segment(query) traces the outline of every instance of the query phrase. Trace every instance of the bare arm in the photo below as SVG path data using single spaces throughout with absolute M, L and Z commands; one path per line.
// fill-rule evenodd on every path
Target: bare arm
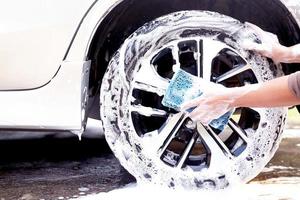
M 251 85 L 239 88 L 232 89 L 232 93 L 242 93 L 244 94 L 234 100 L 230 106 L 233 107 L 271 107 L 290 106 L 300 104 L 300 99 L 296 97 L 294 93 L 290 89 L 288 83 L 288 76 L 282 76 L 284 77 L 277 78 L 266 82 L 259 85 Z M 247 89 L 250 92 L 242 92 Z M 228 95 L 231 96 L 230 92 Z
M 183 110 L 193 107 L 196 107 L 190 115 L 191 118 L 196 121 L 200 121 L 204 124 L 209 124 L 211 120 L 216 119 L 233 108 L 240 107 L 277 107 L 299 105 L 300 103 L 300 73 L 292 75 L 286 76 L 262 83 L 233 88 L 225 88 L 218 84 L 209 83 L 203 84 L 207 86 L 203 88 L 203 95 L 183 105 Z M 300 44 L 289 47 L 286 47 L 280 44 L 276 35 L 264 31 L 255 25 L 248 23 L 245 24 L 254 30 L 261 40 L 261 43 L 257 43 L 253 41 L 247 42 L 246 40 L 243 45 L 245 49 L 253 50 L 267 57 L 271 58 L 276 62 L 291 63 L 300 62 Z
M 290 106 L 300 104 L 300 98 L 297 98 L 296 94 L 292 91 L 289 85 L 289 76 L 284 76 L 273 80 L 258 84 L 248 85 L 242 87 L 230 88 L 226 88 L 218 84 L 211 83 L 207 83 L 206 87 L 202 89 L 204 90 L 203 95 L 184 104 L 182 109 L 186 110 L 193 107 L 196 107 L 190 115 L 191 118 L 195 121 L 200 121 L 204 124 L 208 124 L 214 119 L 216 119 L 230 110 L 237 107 L 275 107 Z M 300 79 L 300 73 L 298 78 Z
M 257 26 L 253 24 L 249 23 L 246 22 L 245 25 L 253 29 L 257 35 L 258 35 L 261 40 L 261 43 L 255 43 L 257 42 L 245 40 L 243 44 L 243 48 L 255 51 L 266 57 L 268 57 L 272 59 L 277 63 L 295 63 L 300 62 L 300 44 L 295 45 L 290 47 L 286 47 L 286 46 L 280 44 L 276 35 L 272 33 L 263 30 Z

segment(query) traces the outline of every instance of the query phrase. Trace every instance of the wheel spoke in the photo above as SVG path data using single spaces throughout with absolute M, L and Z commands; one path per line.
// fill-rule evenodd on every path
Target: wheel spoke
M 198 77 L 203 77 L 203 40 L 200 40 L 199 43 L 198 53 L 197 56 L 198 54 L 197 58 L 198 56 L 197 63 L 197 73 Z
M 248 140 L 247 135 L 243 129 L 237 124 L 235 123 L 233 119 L 230 119 L 228 122 L 229 127 L 239 135 L 242 139 L 243 141 L 244 139 L 244 142 L 248 143 Z
M 159 157 L 161 157 L 164 152 L 167 148 L 178 131 L 182 124 L 186 118 L 185 114 L 183 113 L 179 113 L 175 115 L 168 120 L 167 121 L 163 127 L 162 130 L 159 131 L 158 144 L 159 145 L 158 149 Z
M 225 162 L 228 160 L 232 159 L 233 157 L 231 153 L 227 147 L 225 145 L 218 137 L 209 127 L 206 128 L 200 123 L 197 124 L 197 129 L 201 139 L 210 155 L 209 167 L 212 169 L 213 168 L 218 168 L 219 166 L 220 161 Z
M 141 67 L 135 76 L 135 80 L 136 82 L 135 86 L 139 87 L 139 89 L 151 92 L 155 92 L 156 93 L 160 96 L 164 95 L 165 91 L 168 86 L 168 80 L 161 77 L 158 74 L 148 60 L 146 60 L 142 63 Z
M 175 64 L 173 66 L 173 71 L 174 73 L 178 70 L 180 69 L 180 62 L 179 53 L 179 49 L 177 45 L 177 43 L 173 45 L 172 46 L 172 54 L 174 61 L 175 59 Z
M 217 144 L 218 144 L 219 148 L 221 148 L 224 153 L 224 154 L 230 158 L 232 158 L 232 155 L 230 151 L 227 147 L 223 142 L 209 126 L 207 127 L 208 131 L 208 132 L 213 139 L 214 139 Z
M 180 159 L 177 165 L 177 168 L 182 168 L 188 156 L 189 156 L 192 149 L 199 136 L 199 134 L 198 133 L 194 133 L 194 134 L 189 142 L 180 158 Z
M 154 108 L 143 106 L 139 104 L 137 105 L 131 105 L 131 110 L 132 112 L 136 112 L 144 116 L 149 116 L 147 117 L 154 116 L 167 116 L 167 112 L 166 111 Z
M 144 84 L 146 83 L 135 82 L 133 87 L 135 88 L 133 89 L 136 89 L 149 92 L 152 93 L 154 93 L 160 96 L 163 96 L 165 92 L 165 89 L 161 89 L 150 85 Z
M 216 82 L 219 83 L 223 81 L 231 78 L 247 70 L 251 69 L 251 66 L 249 64 L 245 64 L 247 65 L 237 67 L 232 69 L 224 74 L 220 76 L 216 79 Z
M 210 81 L 211 77 L 211 71 L 212 61 L 221 50 L 224 49 L 224 44 L 214 41 L 209 41 L 209 44 L 207 40 L 202 40 L 202 45 L 200 46 L 202 50 L 201 61 L 202 59 L 202 66 L 203 66 L 201 74 L 202 74 L 203 79 Z M 200 42 L 201 44 L 201 41 Z

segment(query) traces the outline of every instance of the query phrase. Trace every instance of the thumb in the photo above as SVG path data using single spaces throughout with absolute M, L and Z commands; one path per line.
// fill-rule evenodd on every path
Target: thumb
M 241 47 L 246 50 L 261 50 L 261 44 L 259 44 L 253 41 L 247 40 L 246 40 L 241 43 Z

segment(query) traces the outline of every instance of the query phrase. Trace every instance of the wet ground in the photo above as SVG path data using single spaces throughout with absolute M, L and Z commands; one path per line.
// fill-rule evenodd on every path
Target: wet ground
M 0 200 L 15 200 L 64 199 L 72 198 L 103 191 L 109 191 L 135 181 L 135 179 L 122 168 L 117 160 L 111 152 L 103 136 L 98 134 L 99 130 L 91 128 L 89 128 L 86 135 L 79 141 L 77 136 L 70 133 L 51 133 L 43 134 L 36 132 L 25 132 L 15 133 L 11 131 L 0 131 Z
M 24 200 L 43 199 L 69 199 L 119 188 L 136 180 L 122 168 L 116 159 L 112 154 L 103 137 L 95 137 L 90 133 L 79 142 L 77 137 L 70 134 L 51 133 L 41 136 L 37 133 L 36 138 L 31 132 L 29 137 L 24 132 L 21 138 L 13 137 L 11 132 L 5 132 L 0 140 L 0 200 L 15 200 L 20 199 Z M 265 169 L 254 181 L 263 181 L 279 177 L 300 177 L 300 137 L 296 138 L 284 138 L 276 155 Z
M 275 155 L 268 165 L 266 167 L 263 172 L 261 172 L 259 176 L 254 179 L 253 181 L 264 181 L 268 179 L 283 177 L 300 177 L 300 137 L 296 138 L 284 138 L 282 141 L 278 151 L 277 151 Z M 300 135 L 300 129 L 299 131 L 299 137 Z

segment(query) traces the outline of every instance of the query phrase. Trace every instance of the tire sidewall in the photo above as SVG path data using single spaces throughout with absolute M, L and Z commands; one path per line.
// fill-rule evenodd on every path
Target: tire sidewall
M 241 181 L 246 182 L 253 178 L 267 163 L 274 154 L 280 141 L 285 117 L 285 110 L 281 108 L 265 109 L 261 116 L 261 121 L 267 121 L 269 124 L 262 126 L 261 123 L 255 132 L 247 136 L 251 139 L 248 150 L 239 156 L 230 166 L 220 167 L 220 170 L 213 173 L 197 172 L 192 173 L 182 171 L 163 164 L 155 157 L 149 156 L 144 150 L 141 140 L 143 139 L 136 134 L 131 117 L 130 105 L 131 101 L 132 84 L 134 80 L 135 73 L 139 70 L 141 64 L 141 60 L 170 42 L 182 38 L 196 37 L 199 36 L 213 39 L 225 43 L 239 52 L 253 67 L 253 71 L 260 82 L 268 80 L 281 75 L 280 66 L 272 65 L 273 69 L 268 68 L 270 62 L 258 55 L 243 50 L 239 44 L 245 35 L 244 26 L 238 21 L 229 17 L 210 12 L 188 11 L 190 12 L 181 12 L 162 17 L 146 24 L 140 28 L 127 39 L 113 57 L 104 76 L 101 88 L 100 103 L 100 112 L 103 123 L 106 138 L 111 148 L 124 167 L 140 181 L 149 181 L 161 184 L 166 184 L 170 187 L 180 186 L 192 188 L 224 188 L 230 183 L 237 181 Z M 212 18 L 218 19 L 222 23 L 218 24 L 209 24 L 208 21 Z M 230 177 L 223 176 L 228 173 L 235 174 Z

